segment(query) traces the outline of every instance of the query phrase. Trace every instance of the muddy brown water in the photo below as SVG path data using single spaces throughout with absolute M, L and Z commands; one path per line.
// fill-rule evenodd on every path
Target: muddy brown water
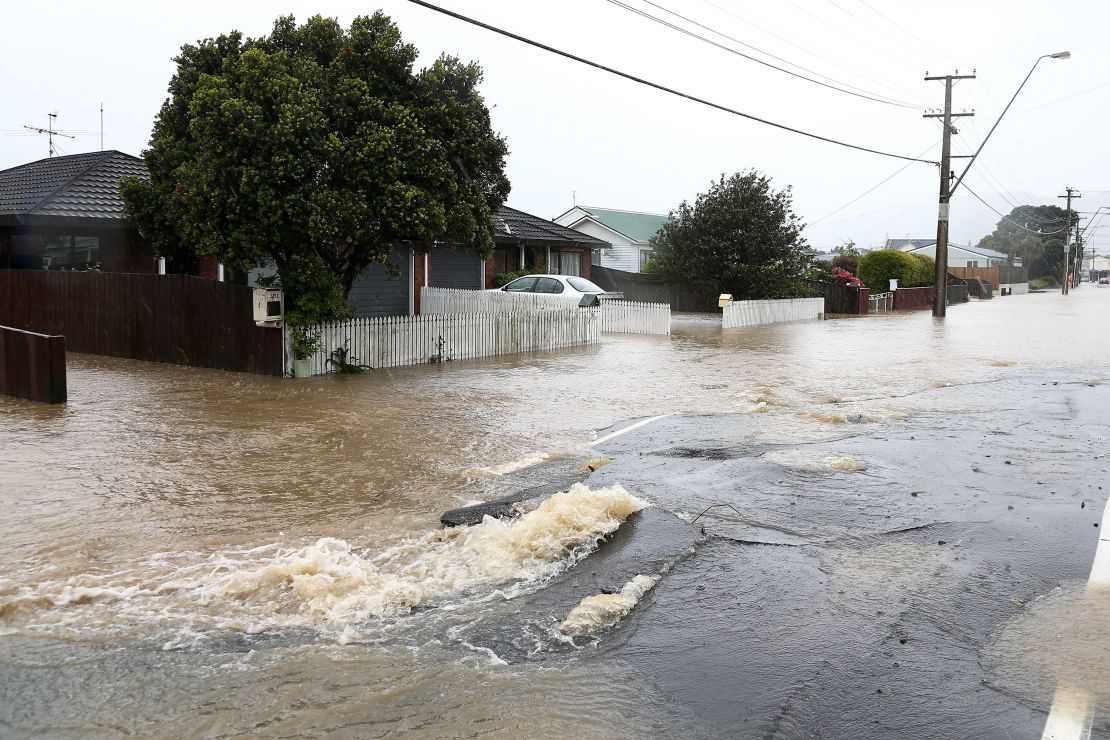
M 587 442 L 623 420 L 679 412 L 760 415 L 752 444 L 834 439 L 848 424 L 896 422 L 943 409 L 921 391 L 987 382 L 1011 373 L 1061 370 L 1100 383 L 1110 366 L 1110 291 L 1086 286 L 1067 297 L 1046 293 L 954 306 L 942 322 L 921 311 L 723 331 L 708 317 L 676 315 L 671 338 L 607 335 L 600 347 L 293 381 L 79 355 L 69 357 L 69 404 L 55 408 L 0 397 L 0 735 L 273 735 L 597 736 L 714 732 L 680 710 L 657 713 L 655 692 L 619 660 L 588 653 L 556 663 L 504 663 L 495 653 L 453 639 L 459 627 L 498 611 L 506 598 L 535 588 L 593 547 L 589 533 L 619 526 L 628 504 L 618 491 L 605 503 L 576 499 L 546 520 L 534 519 L 531 534 L 492 528 L 468 543 L 441 533 L 440 512 L 506 493 L 514 483 L 501 473 L 542 456 L 587 457 Z M 991 659 L 1013 663 L 1034 630 L 1017 623 L 1006 626 Z M 1106 610 L 1082 609 L 1083 599 L 1059 597 L 1031 614 L 1049 620 L 1063 610 L 1093 619 Z M 857 461 L 790 458 L 783 465 L 850 465 Z M 536 544 L 571 537 L 570 556 Z

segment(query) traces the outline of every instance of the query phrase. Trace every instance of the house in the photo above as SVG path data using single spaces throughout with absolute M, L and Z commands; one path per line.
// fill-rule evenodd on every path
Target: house
M 1010 258 L 1007 254 L 979 246 L 964 246 L 949 243 L 948 248 L 948 267 L 963 268 L 1010 266 Z M 887 239 L 885 249 L 898 250 L 926 255 L 934 259 L 936 254 L 936 238 L 929 239 Z M 1021 257 L 1015 257 L 1012 266 L 1021 267 Z
M 636 273 L 642 272 L 651 254 L 650 240 L 671 217 L 667 215 L 577 205 L 554 219 L 556 223 L 610 243 L 612 249 L 595 253 L 596 264 L 602 267 Z
M 147 168 L 140 158 L 115 150 L 48 158 L 0 171 L 0 269 L 97 269 L 110 272 L 157 272 L 157 264 L 150 246 L 123 217 L 123 203 L 118 190 L 118 179 L 127 176 L 148 177 Z
M 472 289 L 493 289 L 495 275 L 529 269 L 556 274 L 577 275 L 589 279 L 594 255 L 610 248 L 610 243 L 508 206 L 501 206 L 493 217 L 495 247 L 490 259 L 482 261 L 475 252 L 438 246 L 424 252 L 418 245 L 414 248 L 396 247 L 387 265 L 372 264 L 355 280 L 349 298 L 356 316 L 382 316 L 420 313 L 420 291 L 425 287 Z M 389 274 L 391 270 L 397 273 L 391 278 Z

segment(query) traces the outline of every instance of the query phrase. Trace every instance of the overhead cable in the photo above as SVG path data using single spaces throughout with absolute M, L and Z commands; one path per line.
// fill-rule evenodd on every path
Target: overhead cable
M 1067 230 L 1067 227 L 1055 231 L 1047 232 L 1039 231 L 1031 229 L 1015 221 L 1002 213 L 988 203 L 976 193 L 964 182 L 964 187 L 978 200 L 998 215 L 1004 220 L 1025 231 L 1039 235 L 1051 235 L 1061 233 Z
M 694 96 L 575 55 L 482 22 L 421 0 L 407 0 L 410 2 L 470 24 L 549 52 L 664 92 L 734 115 L 814 139 L 856 150 L 898 159 L 937 165 L 937 161 L 920 159 L 873 149 L 837 140 L 791 127 L 739 111 L 735 109 Z
M 618 0 L 606 0 L 611 4 L 662 25 L 668 28 L 743 58 L 808 82 L 849 95 L 893 106 L 914 109 L 920 109 L 919 105 L 904 102 L 876 94 L 869 94 L 859 88 L 854 88 L 857 92 L 846 88 L 855 87 L 838 82 L 839 86 L 827 83 L 772 64 L 700 35 Z M 801 69 L 805 68 L 768 53 L 728 35 L 704 25 L 692 19 L 649 0 L 642 0 L 647 4 L 696 26 L 741 45 Z M 807 69 L 808 73 L 824 76 Z
M 907 163 L 887 177 L 858 196 L 822 217 L 811 223 L 807 224 L 807 228 L 818 224 L 855 203 L 892 179 L 910 166 L 912 162 Z M 936 142 L 921 152 L 920 156 L 936 146 Z

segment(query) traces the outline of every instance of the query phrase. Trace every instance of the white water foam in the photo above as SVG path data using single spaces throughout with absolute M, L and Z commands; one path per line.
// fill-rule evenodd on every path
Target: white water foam
M 821 472 L 825 473 L 840 472 L 858 472 L 865 468 L 864 463 L 850 456 L 834 453 L 807 451 L 792 449 L 790 450 L 779 450 L 766 453 L 764 458 L 781 466 L 811 472 Z
M 649 505 L 617 485 L 595 491 L 577 483 L 570 491 L 553 495 L 515 520 L 486 519 L 476 526 L 434 530 L 376 552 L 357 549 L 347 541 L 327 537 L 297 549 L 274 545 L 212 555 L 197 562 L 196 553 L 175 558 L 155 557 L 145 564 L 153 573 L 140 568 L 103 576 L 84 575 L 57 582 L 5 587 L 0 593 L 0 611 L 33 631 L 125 626 L 158 626 L 189 638 L 206 630 L 229 629 L 252 633 L 288 627 L 314 628 L 345 642 L 358 639 L 357 631 L 348 628 L 372 618 L 404 615 L 416 608 L 487 598 L 504 588 L 510 596 L 514 587 L 547 579 L 589 554 L 631 514 Z M 165 642 L 167 648 L 182 647 L 187 639 L 177 638 Z
M 594 635 L 614 626 L 630 612 L 648 591 L 652 589 L 660 580 L 660 576 L 638 575 L 623 586 L 620 592 L 609 594 L 602 593 L 586 597 L 568 613 L 567 618 L 557 627 L 560 633 L 570 636 Z

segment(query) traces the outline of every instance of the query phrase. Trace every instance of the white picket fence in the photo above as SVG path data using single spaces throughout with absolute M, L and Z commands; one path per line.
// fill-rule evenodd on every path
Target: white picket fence
M 601 304 L 601 332 L 669 335 L 671 331 L 671 310 L 669 304 L 613 300 L 603 300 Z
M 578 306 L 575 301 L 553 294 L 531 293 L 508 293 L 500 291 L 490 291 L 425 287 L 420 292 L 420 314 L 451 314 L 474 313 L 513 312 L 571 308 Z
M 824 311 L 824 298 L 812 298 L 736 301 L 729 304 L 723 309 L 723 329 L 816 319 Z
M 421 290 L 421 314 L 440 314 L 561 310 L 577 305 L 566 298 L 549 294 L 515 293 L 426 287 Z M 662 304 L 615 300 L 602 300 L 601 305 L 601 332 L 670 335 L 670 304 Z
M 345 361 L 352 364 L 367 365 L 375 369 L 595 344 L 599 343 L 601 322 L 598 309 L 582 309 L 575 307 L 544 311 L 443 314 L 352 319 L 344 322 L 322 324 L 311 328 L 321 338 L 321 347 L 310 359 L 311 373 L 319 376 L 335 369 L 333 352 L 345 350 Z

